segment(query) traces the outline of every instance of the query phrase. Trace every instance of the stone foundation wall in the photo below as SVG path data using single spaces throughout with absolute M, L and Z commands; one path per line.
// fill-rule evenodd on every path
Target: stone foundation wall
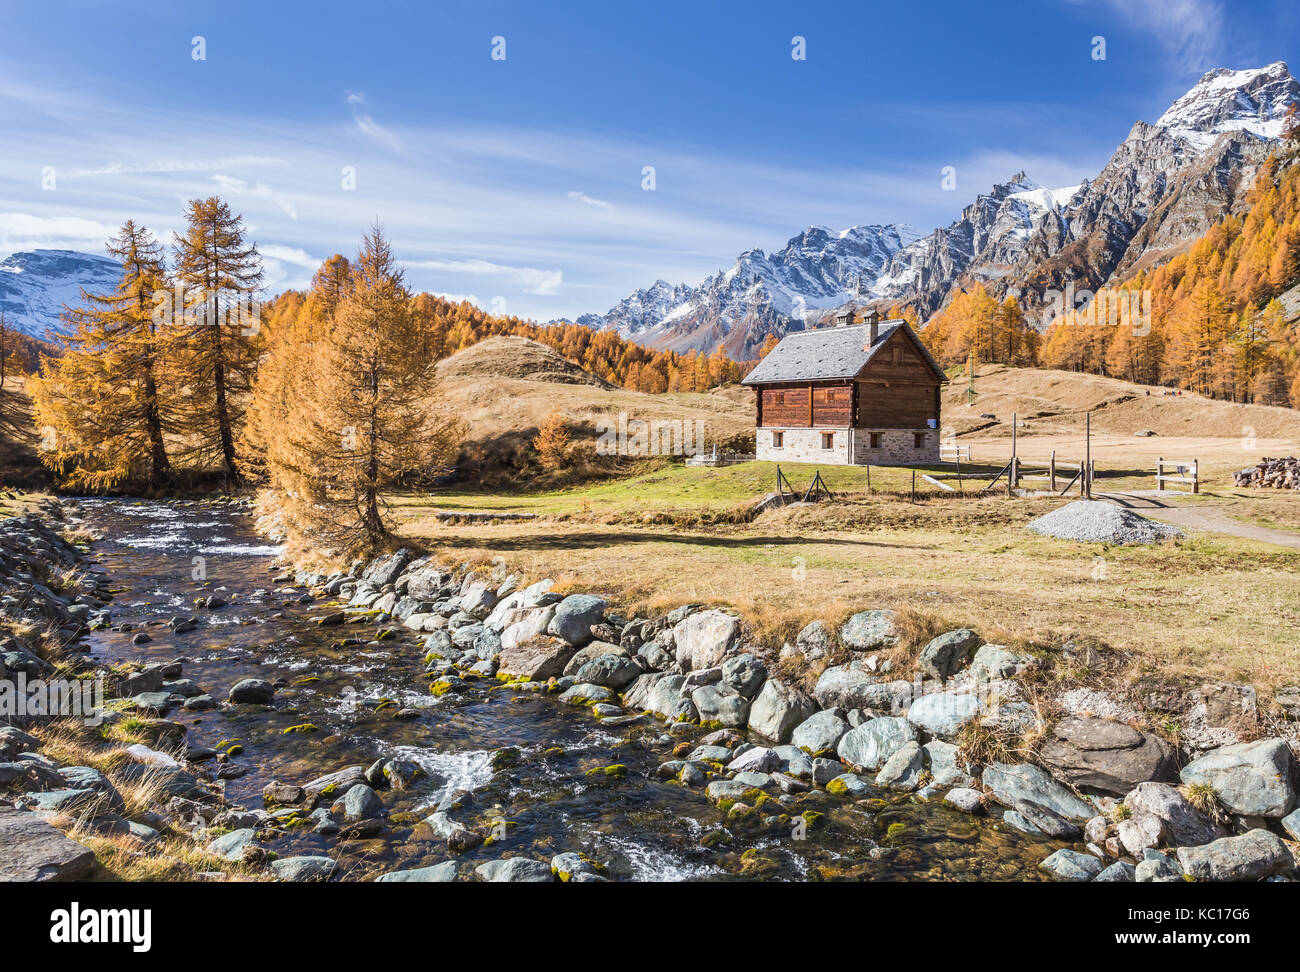
M 892 429 L 870 430 L 856 429 L 854 435 L 853 464 L 866 465 L 888 465 L 907 466 L 940 462 L 939 430 Z M 914 438 L 918 433 L 924 436 L 921 448 L 916 447 Z M 879 446 L 871 448 L 871 437 L 874 432 L 879 438 Z
M 939 430 L 778 428 L 766 427 L 756 431 L 756 458 L 760 461 L 789 462 L 834 465 L 913 465 L 939 462 Z M 832 449 L 823 448 L 822 437 L 824 432 L 832 435 Z M 779 447 L 773 445 L 773 435 L 776 431 L 782 434 L 783 444 Z M 916 448 L 914 437 L 918 433 L 924 435 L 922 447 Z M 878 435 L 878 445 L 873 449 L 871 439 L 873 434 Z
M 756 434 L 757 443 L 756 456 L 759 461 L 789 462 L 837 465 L 850 465 L 850 435 L 852 430 L 842 428 L 825 430 L 805 428 L 759 428 Z M 823 430 L 833 436 L 833 448 L 827 449 L 822 448 L 822 436 Z M 783 437 L 783 446 L 777 447 L 773 445 L 773 432 L 780 432 Z

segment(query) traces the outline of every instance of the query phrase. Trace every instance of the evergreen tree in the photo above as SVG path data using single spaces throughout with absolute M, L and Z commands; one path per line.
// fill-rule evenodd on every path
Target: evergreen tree
M 193 451 L 199 460 L 216 463 L 230 483 L 238 483 L 235 443 L 257 360 L 257 322 L 248 320 L 243 311 L 262 282 L 263 271 L 256 245 L 246 240 L 242 217 L 233 213 L 227 203 L 215 197 L 191 200 L 186 209 L 187 231 L 175 237 L 176 277 L 184 293 L 183 316 L 189 332 L 180 366 L 187 391 L 186 431 L 193 440 Z
M 312 375 L 289 404 L 282 434 L 274 439 L 267 450 L 267 467 L 273 489 L 279 494 L 284 522 L 293 543 L 309 536 L 330 543 L 339 554 L 370 553 L 384 546 L 390 535 L 380 492 L 403 476 L 443 461 L 453 448 L 457 426 L 445 416 L 436 392 L 435 360 L 426 353 L 426 340 L 401 271 L 379 226 L 366 234 L 361 252 L 354 264 L 352 288 L 340 300 L 331 325 L 309 344 L 310 355 L 301 365 Z
M 42 459 L 74 488 L 102 489 L 137 480 L 155 489 L 165 486 L 172 473 L 165 438 L 172 429 L 172 406 L 162 387 L 167 381 L 165 358 L 174 340 L 174 330 L 158 311 L 158 297 L 167 290 L 161 247 L 149 231 L 129 220 L 107 246 L 107 252 L 122 264 L 122 277 L 114 293 L 99 295 L 82 292 L 84 307 L 66 311 L 65 318 L 74 328 L 63 356 L 45 359 L 42 377 L 31 384 L 37 423 L 47 433 Z

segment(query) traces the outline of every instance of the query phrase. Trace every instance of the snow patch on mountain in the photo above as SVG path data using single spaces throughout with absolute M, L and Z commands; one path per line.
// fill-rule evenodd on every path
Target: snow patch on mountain
M 121 276 L 121 265 L 106 257 L 69 250 L 35 250 L 14 253 L 0 262 L 0 310 L 4 311 L 8 325 L 21 332 L 36 338 L 55 338 L 67 332 L 67 327 L 60 319 L 66 305 L 76 307 L 82 304 L 81 292 L 83 288 L 92 293 L 106 293 L 114 291 Z
M 1175 101 L 1153 126 L 1190 142 L 1199 152 L 1208 149 L 1221 135 L 1237 131 L 1247 131 L 1267 140 L 1281 137 L 1288 108 L 1300 98 L 1300 84 L 1291 75 L 1285 62 L 1278 61 L 1261 68 L 1242 70 L 1221 68 L 1208 72 L 1184 95 Z

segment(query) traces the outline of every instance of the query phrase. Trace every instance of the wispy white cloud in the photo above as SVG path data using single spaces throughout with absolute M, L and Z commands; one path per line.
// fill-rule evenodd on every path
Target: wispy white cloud
M 271 258 L 297 266 L 314 270 L 323 262 L 321 258 L 310 256 L 304 249 L 274 244 L 264 244 L 258 247 L 260 254 L 265 258 Z
M 378 123 L 366 109 L 366 99 L 364 93 L 348 91 L 345 96 L 345 103 L 350 107 L 354 126 L 357 131 L 394 152 L 401 152 L 403 148 L 402 140 L 395 134 Z
M 118 225 L 80 217 L 60 215 L 45 216 L 19 212 L 0 212 L 0 250 L 9 252 L 38 248 L 82 249 L 93 252 L 102 252 L 105 241 L 117 231 Z
M 612 208 L 612 204 L 607 201 L 591 197 L 582 191 L 568 191 L 567 197 L 571 199 L 590 206 L 607 209 Z
M 284 160 L 271 157 L 255 156 L 235 156 L 213 160 L 189 159 L 166 159 L 129 162 L 114 162 L 94 168 L 78 168 L 70 170 L 68 175 L 75 178 L 156 173 L 203 172 L 242 166 L 284 165 Z
M 1149 34 L 1176 66 L 1182 71 L 1201 72 L 1222 64 L 1225 37 L 1225 7 L 1221 0 L 1103 0 L 1105 5 L 1132 29 Z
M 269 200 L 291 219 L 297 221 L 298 211 L 291 198 L 285 194 L 276 191 L 260 180 L 250 185 L 246 180 L 230 176 L 223 173 L 213 174 L 212 179 L 222 191 L 231 196 L 249 196 Z
M 563 283 L 563 272 L 559 269 L 546 269 L 503 265 L 480 259 L 468 260 L 425 260 L 408 262 L 408 266 L 431 270 L 473 275 L 498 277 L 518 286 L 525 293 L 542 296 L 556 295 Z

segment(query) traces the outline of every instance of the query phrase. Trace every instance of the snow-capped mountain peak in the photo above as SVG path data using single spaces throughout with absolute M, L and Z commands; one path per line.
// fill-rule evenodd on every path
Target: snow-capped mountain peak
M 1245 130 L 1268 140 L 1280 137 L 1288 108 L 1300 98 L 1300 83 L 1291 75 L 1285 62 L 1278 61 L 1257 69 L 1237 70 L 1221 68 L 1208 72 L 1185 94 L 1174 102 L 1154 125 L 1177 137 L 1185 138 L 1199 150 L 1207 148 L 1222 134 Z
M 69 250 L 35 250 L 14 253 L 0 262 L 0 310 L 4 311 L 8 325 L 21 332 L 37 338 L 53 338 L 67 331 L 60 319 L 65 305 L 80 306 L 82 288 L 92 293 L 109 293 L 115 290 L 121 275 L 121 265 L 106 257 Z

